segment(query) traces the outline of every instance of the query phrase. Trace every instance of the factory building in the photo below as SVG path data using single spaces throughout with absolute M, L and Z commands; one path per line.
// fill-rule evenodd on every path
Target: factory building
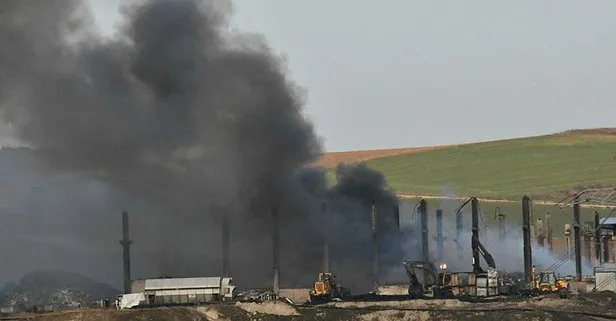
M 236 288 L 232 283 L 232 278 L 220 277 L 198 277 L 194 278 L 171 278 L 136 280 L 131 283 L 131 290 L 132 294 L 143 294 L 144 304 L 150 306 L 165 305 L 198 304 L 226 300 L 234 298 Z M 131 296 L 126 296 L 128 300 Z

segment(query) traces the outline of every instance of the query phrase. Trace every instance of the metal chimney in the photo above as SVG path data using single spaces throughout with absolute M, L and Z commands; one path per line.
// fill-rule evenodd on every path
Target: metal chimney
M 531 221 L 530 216 L 531 199 L 527 196 L 523 196 L 522 200 L 523 242 L 523 252 L 524 268 L 525 282 L 532 282 L 532 258 L 531 239 L 531 234 L 530 225 Z
M 277 207 L 272 207 L 271 209 L 272 229 L 271 233 L 272 233 L 273 269 L 273 292 L 277 295 L 279 295 L 280 286 L 279 285 L 280 270 L 279 263 L 279 216 Z
M 118 243 L 120 243 L 123 249 L 123 266 L 124 288 L 124 293 L 131 293 L 131 284 L 130 253 L 130 246 L 132 243 L 129 236 L 129 229 L 128 214 L 125 210 L 122 214 L 122 240 Z

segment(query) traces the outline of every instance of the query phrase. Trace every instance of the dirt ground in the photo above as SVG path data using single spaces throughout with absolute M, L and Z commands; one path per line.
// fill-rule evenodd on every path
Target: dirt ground
M 272 320 L 317 321 L 329 320 L 352 321 L 390 321 L 415 320 L 420 321 L 443 320 L 461 320 L 476 321 L 497 320 L 501 321 L 518 320 L 574 320 L 578 321 L 591 320 L 616 320 L 616 293 L 594 293 L 575 296 L 565 300 L 554 297 L 523 299 L 478 303 L 464 302 L 457 300 L 416 300 L 385 302 L 338 302 L 315 306 L 293 306 L 283 302 L 245 303 L 196 307 L 182 307 L 128 310 L 123 311 L 111 310 L 91 310 L 35 315 L 23 315 L 19 317 L 4 320 L 76 321 L 164 321 L 268 321 Z
M 324 154 L 315 164 L 315 166 L 327 168 L 331 168 L 335 167 L 340 163 L 344 163 L 349 164 L 362 162 L 383 157 L 394 156 L 410 153 L 445 148 L 449 146 L 433 146 L 429 147 L 420 147 L 410 148 L 390 149 L 370 150 L 341 152 L 333 152 Z

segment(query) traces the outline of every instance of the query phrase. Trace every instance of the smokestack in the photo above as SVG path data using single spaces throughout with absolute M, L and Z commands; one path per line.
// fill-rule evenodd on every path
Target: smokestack
M 131 280 L 130 257 L 130 246 L 132 243 L 129 236 L 129 228 L 128 215 L 125 210 L 122 214 L 122 222 L 123 236 L 121 241 L 119 242 L 123 248 L 123 266 L 124 288 L 124 293 L 131 293 Z
M 229 277 L 230 275 L 229 250 L 230 244 L 230 232 L 229 219 L 227 215 L 223 215 L 222 220 L 222 273 L 223 277 Z
M 479 247 L 477 243 L 479 239 L 479 225 L 478 200 L 474 196 L 471 200 L 472 222 L 472 236 L 471 243 L 472 247 L 473 265 L 473 272 L 477 273 L 481 271 L 479 254 Z
M 580 211 L 579 196 L 576 195 L 573 206 L 574 233 L 575 260 L 576 272 L 577 281 L 581 281 L 582 277 L 581 250 L 581 240 L 580 229 L 581 225 L 580 220 Z
M 596 262 L 597 266 L 602 264 L 601 257 L 601 236 L 600 221 L 600 217 L 599 213 L 595 210 L 594 225 L 594 234 L 595 252 Z
M 463 227 L 463 225 L 462 214 L 460 210 L 456 212 L 456 246 L 458 257 L 461 261 L 463 258 L 463 251 L 461 242 L 461 238 Z
M 418 212 L 420 216 L 421 227 L 422 245 L 422 256 L 424 261 L 429 261 L 428 233 L 427 214 L 428 209 L 427 208 L 427 202 L 422 199 L 419 204 Z
M 279 265 L 279 222 L 278 207 L 271 207 L 272 231 L 272 239 L 273 261 L 273 292 L 277 295 L 279 295 L 279 278 L 280 274 Z
M 442 209 L 437 209 L 436 214 L 436 222 L 437 244 L 437 257 L 439 261 L 443 260 L 443 248 L 444 244 L 443 235 L 443 214 Z
M 378 278 L 379 274 L 379 253 L 377 235 L 377 211 L 374 200 L 372 203 L 371 219 L 372 223 L 372 233 L 373 255 L 373 281 L 374 293 L 378 292 L 378 287 L 379 283 Z
M 524 268 L 525 282 L 532 282 L 532 253 L 531 246 L 530 215 L 530 211 L 531 201 L 529 197 L 525 195 L 522 199 L 522 206 L 523 240 L 523 252 Z
M 322 234 L 323 240 L 323 266 L 324 272 L 330 272 L 330 268 L 329 247 L 329 243 L 328 236 L 329 230 L 328 228 L 329 224 L 323 224 L 322 228 L 323 236 Z M 323 202 L 321 211 L 322 217 L 322 222 L 328 222 L 327 211 L 327 206 L 325 202 Z

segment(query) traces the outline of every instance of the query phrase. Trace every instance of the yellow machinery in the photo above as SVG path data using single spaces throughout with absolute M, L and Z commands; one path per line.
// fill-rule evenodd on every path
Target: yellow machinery
M 315 303 L 326 302 L 333 300 L 338 299 L 338 300 L 345 296 L 350 295 L 350 292 L 339 284 L 337 282 L 333 273 L 323 272 L 318 274 L 318 280 L 314 283 L 314 288 L 309 291 L 310 301 Z
M 541 294 L 553 293 L 557 293 L 562 298 L 566 298 L 569 291 L 569 283 L 565 280 L 557 276 L 554 271 L 547 270 L 541 271 L 537 273 L 535 266 L 532 267 L 533 277 L 533 289 Z

